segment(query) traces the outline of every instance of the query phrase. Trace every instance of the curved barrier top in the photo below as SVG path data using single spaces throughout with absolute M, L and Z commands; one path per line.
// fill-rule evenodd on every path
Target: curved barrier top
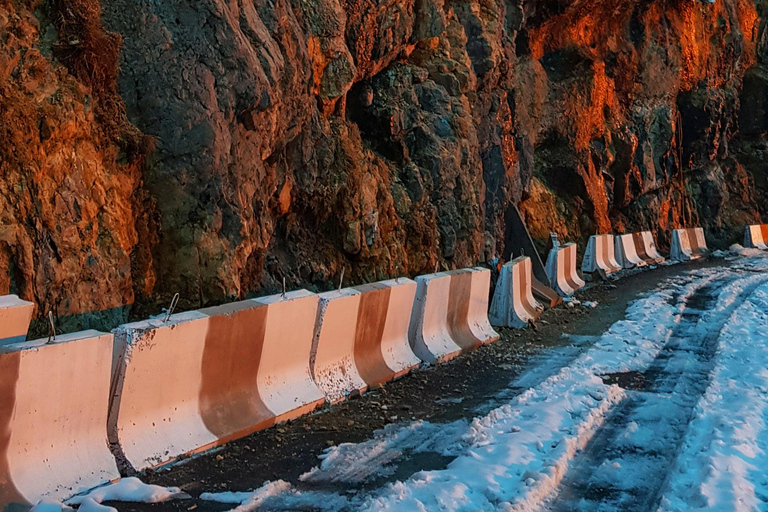
M 491 343 L 499 338 L 490 326 L 487 319 L 487 305 L 490 282 L 490 271 L 486 269 L 472 268 L 420 276 L 416 277 L 417 289 L 409 331 L 409 336 L 414 353 L 423 361 L 434 364 L 451 359 L 463 351 L 471 350 L 485 343 Z
M 532 265 L 529 257 L 522 256 L 502 266 L 489 313 L 491 325 L 519 328 L 525 327 L 540 316 L 543 311 L 543 306 L 534 299 L 532 291 Z
M 92 330 L 59 336 L 49 343 L 44 339 L 0 347 L 0 510 L 12 510 L 15 504 L 27 508 L 44 498 L 60 500 L 103 484 L 120 476 L 107 442 L 107 416 L 109 405 L 110 375 L 113 353 L 113 335 Z
M 409 347 L 408 330 L 417 284 L 409 279 L 401 278 L 319 294 L 320 304 L 311 364 L 313 379 L 331 403 L 342 400 L 351 393 L 375 386 L 402 376 L 421 362 Z
M 744 240 L 744 246 L 750 248 L 755 248 L 763 250 L 768 250 L 768 225 L 750 225 L 745 227 Z
M 582 272 L 591 273 L 601 270 L 608 275 L 622 269 L 616 260 L 614 250 L 614 242 L 612 234 L 604 234 L 602 235 L 592 235 L 589 240 L 582 262 Z
M 138 470 L 154 467 L 171 461 L 180 455 L 198 452 L 310 411 L 324 402 L 324 396 L 311 379 L 309 364 L 318 303 L 318 297 L 305 289 L 285 294 L 172 315 L 167 322 L 157 319 L 123 325 L 115 331 L 118 359 L 116 366 L 109 426 L 110 440 L 119 450 L 120 463 Z
M 8 295 L 4 296 L 0 296 L 0 346 L 3 345 L 23 342 L 26 338 L 34 307 L 33 303 L 22 300 L 17 295 Z

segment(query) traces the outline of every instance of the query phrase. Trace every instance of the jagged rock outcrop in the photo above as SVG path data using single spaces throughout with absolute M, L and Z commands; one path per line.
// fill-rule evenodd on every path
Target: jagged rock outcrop
M 582 243 L 593 232 L 651 229 L 665 248 L 673 226 L 703 223 L 713 245 L 738 240 L 744 224 L 765 215 L 766 87 L 762 12 L 750 0 L 670 1 L 582 0 L 576 2 L 524 0 L 233 0 L 165 1 L 127 0 L 0 0 L 0 28 L 12 35 L 0 41 L 0 106 L 0 130 L 15 142 L 1 150 L 0 293 L 11 289 L 63 315 L 138 304 L 133 314 L 146 314 L 178 292 L 187 308 L 278 290 L 282 283 L 326 289 L 336 284 L 344 268 L 348 283 L 477 264 L 506 252 L 505 217 L 518 204 L 536 241 L 543 244 L 550 230 Z M 77 58 L 90 54 L 76 34 L 83 26 L 87 36 L 110 39 L 120 66 L 115 84 L 99 79 L 106 55 L 88 68 Z
M 141 171 L 144 151 L 149 151 L 149 141 L 126 120 L 115 86 L 120 37 L 101 30 L 97 4 L 90 4 L 77 21 L 47 9 L 35 1 L 0 0 L 0 294 L 12 292 L 36 303 L 41 317 L 51 310 L 60 320 L 60 327 L 105 326 L 126 319 L 125 306 L 134 303 L 134 289 L 144 278 L 135 264 L 144 252 L 139 240 L 145 208 L 142 204 Z M 90 48 L 91 61 L 85 65 L 69 44 Z M 67 322 L 69 316 L 86 312 L 95 313 Z M 57 37 L 56 23 L 60 24 L 62 38 Z

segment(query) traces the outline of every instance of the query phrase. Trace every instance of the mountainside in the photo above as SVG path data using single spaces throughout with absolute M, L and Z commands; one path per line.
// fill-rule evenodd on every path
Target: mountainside
M 282 283 L 324 290 L 337 285 L 343 269 L 348 284 L 478 264 L 506 253 L 506 218 L 517 204 L 536 242 L 543 245 L 550 230 L 581 244 L 594 232 L 652 230 L 662 248 L 668 248 L 673 227 L 704 225 L 711 247 L 740 240 L 744 224 L 768 220 L 766 157 L 768 153 L 768 44 L 761 0 L 715 0 L 714 4 L 688 0 L 482 0 L 477 2 L 441 0 L 197 0 L 0 0 L 0 293 L 16 293 L 38 305 L 38 316 L 54 310 L 62 327 L 110 327 L 132 315 L 155 313 L 178 291 L 184 309 L 280 290 Z

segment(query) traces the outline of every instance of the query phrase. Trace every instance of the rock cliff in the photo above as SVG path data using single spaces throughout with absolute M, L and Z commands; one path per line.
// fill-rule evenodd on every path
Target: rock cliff
M 177 291 L 186 309 L 278 290 L 284 277 L 288 287 L 331 288 L 345 269 L 346 284 L 472 265 L 509 252 L 505 218 L 518 205 L 536 242 L 543 244 L 549 230 L 582 244 L 591 233 L 651 229 L 664 249 L 675 226 L 703 224 L 713 246 L 738 241 L 745 223 L 768 219 L 765 164 L 768 153 L 768 45 L 762 5 L 751 0 L 477 0 L 129 0 L 0 0 L 0 293 L 14 292 L 38 303 L 40 315 L 52 309 L 64 325 L 105 327 L 133 315 L 153 313 Z

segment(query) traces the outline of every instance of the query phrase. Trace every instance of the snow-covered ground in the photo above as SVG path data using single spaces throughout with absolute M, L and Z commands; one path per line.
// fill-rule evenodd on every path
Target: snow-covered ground
M 626 316 L 592 344 L 583 344 L 552 359 L 562 365 L 537 368 L 509 384 L 514 393 L 500 394 L 497 408 L 473 418 L 440 425 L 424 421 L 389 426 L 367 441 L 328 448 L 318 466 L 295 482 L 254 482 L 253 493 L 204 493 L 203 499 L 233 504 L 238 512 L 254 510 L 405 511 L 515 511 L 521 510 L 583 511 L 652 510 L 673 511 L 704 510 L 768 510 L 768 255 L 749 253 L 726 268 L 707 268 L 678 276 L 629 306 Z M 438 469 L 405 473 L 411 460 L 415 469 L 421 460 L 442 461 Z

